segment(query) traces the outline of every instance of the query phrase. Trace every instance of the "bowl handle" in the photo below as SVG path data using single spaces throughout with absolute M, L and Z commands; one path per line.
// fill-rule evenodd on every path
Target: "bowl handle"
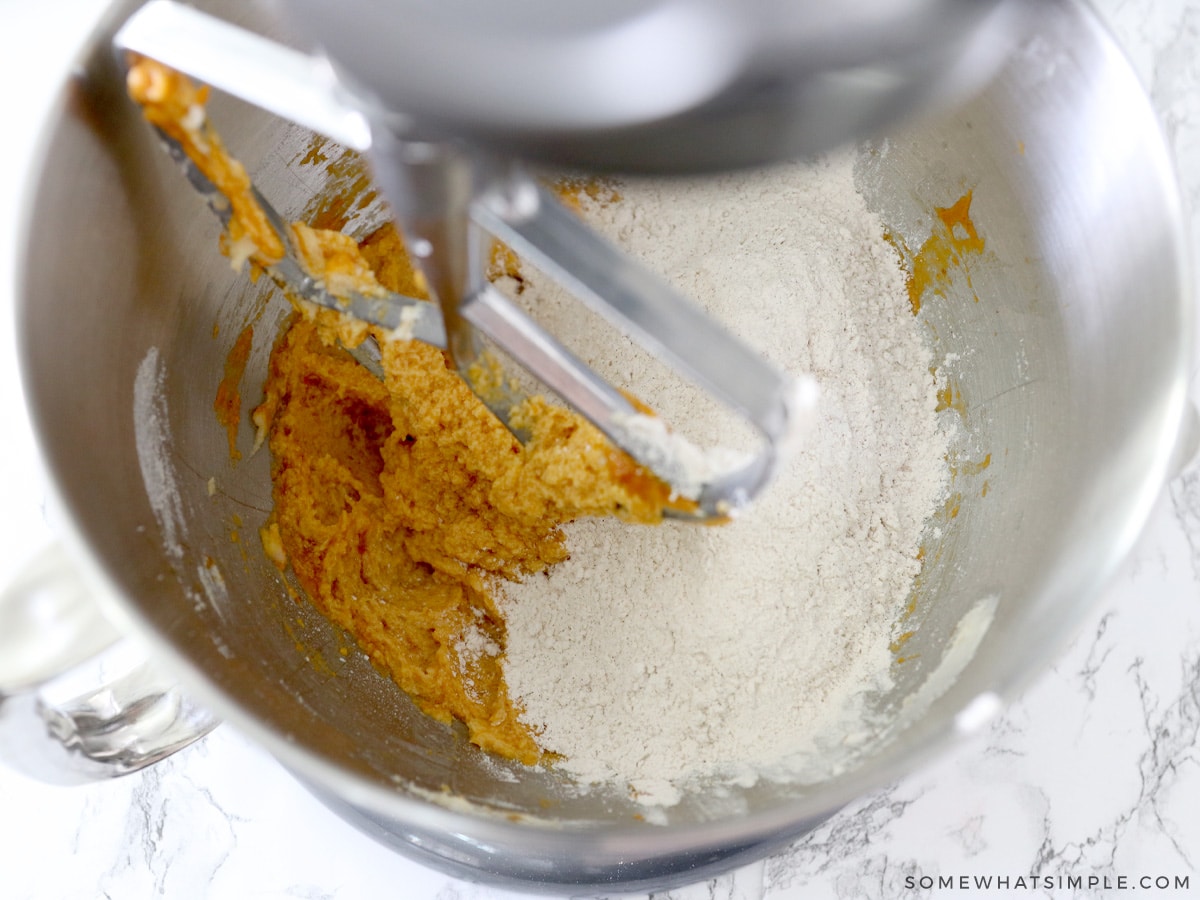
M 159 760 L 210 732 L 220 721 L 181 693 L 176 681 L 149 661 L 145 646 L 116 628 L 103 614 L 94 592 L 80 575 L 78 567 L 61 546 L 55 543 L 37 555 L 0 595 L 0 762 L 39 780 L 55 784 L 79 784 L 134 772 Z

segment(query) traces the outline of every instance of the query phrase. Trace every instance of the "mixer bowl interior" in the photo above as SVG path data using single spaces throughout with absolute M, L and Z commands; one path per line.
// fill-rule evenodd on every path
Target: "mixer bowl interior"
M 922 301 L 919 317 L 948 386 L 945 413 L 957 428 L 948 505 L 932 526 L 910 612 L 912 636 L 893 691 L 875 704 L 886 721 L 855 765 L 816 784 L 760 784 L 721 796 L 691 795 L 652 825 L 623 791 L 582 791 L 553 773 L 492 758 L 424 715 L 367 661 L 303 599 L 294 599 L 258 544 L 271 504 L 268 454 L 252 451 L 253 429 L 240 429 L 236 462 L 212 408 L 230 349 L 247 326 L 254 338 L 242 384 L 246 408 L 256 403 L 271 346 L 290 308 L 263 280 L 254 286 L 217 253 L 218 227 L 123 97 L 119 70 L 102 34 L 45 138 L 45 157 L 28 212 L 18 310 L 26 392 L 44 452 L 70 520 L 130 612 L 203 699 L 255 736 L 332 802 L 367 816 L 391 843 L 426 853 L 437 864 L 509 878 L 578 883 L 649 877 L 665 857 L 692 871 L 800 833 L 864 789 L 899 774 L 956 733 L 963 709 L 988 710 L 1019 688 L 1062 644 L 1140 528 L 1163 479 L 1184 401 L 1189 326 L 1179 211 L 1170 166 L 1152 114 L 1130 70 L 1085 7 L 1055 3 L 995 83 L 963 109 L 863 145 L 857 180 L 901 247 L 920 248 L 944 209 L 970 192 L 970 215 L 986 251 Z M 358 174 L 331 144 L 228 98 L 215 99 L 212 118 L 261 188 L 288 217 L 312 216 L 315 200 L 347 193 Z M 276 28 L 259 4 L 207 3 L 219 15 L 271 34 Z M 363 231 L 384 212 L 379 203 L 364 203 L 350 226 Z

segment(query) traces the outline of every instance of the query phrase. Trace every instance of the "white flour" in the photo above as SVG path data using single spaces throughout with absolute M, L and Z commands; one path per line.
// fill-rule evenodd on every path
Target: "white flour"
M 648 804 L 671 805 L 692 778 L 820 777 L 862 733 L 866 695 L 888 686 L 895 624 L 913 585 L 922 530 L 945 490 L 947 435 L 939 431 L 930 353 L 911 312 L 897 256 L 854 187 L 851 157 L 714 180 L 623 183 L 619 204 L 584 203 L 591 223 L 673 282 L 780 367 L 816 376 L 822 393 L 814 424 L 789 467 L 755 507 L 731 525 L 717 529 L 684 524 L 637 528 L 611 520 L 578 521 L 567 527 L 571 560 L 500 593 L 508 634 L 504 671 L 511 693 L 543 747 L 564 755 L 561 767 L 586 782 L 616 780 Z M 700 397 L 573 314 L 576 306 L 536 273 L 528 271 L 521 302 L 612 382 L 628 386 L 699 444 L 728 443 L 734 427 L 713 415 Z

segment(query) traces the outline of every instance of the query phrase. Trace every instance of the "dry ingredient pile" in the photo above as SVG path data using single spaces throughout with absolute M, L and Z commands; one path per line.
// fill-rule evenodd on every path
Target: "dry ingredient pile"
M 906 278 L 879 222 L 855 188 L 852 157 L 846 156 L 709 180 L 628 182 L 615 186 L 620 199 L 583 197 L 583 213 L 594 226 L 668 278 L 776 364 L 794 373 L 813 373 L 822 390 L 816 420 L 802 436 L 797 457 L 751 511 L 723 528 L 702 528 L 674 523 L 639 528 L 604 519 L 580 519 L 565 527 L 571 558 L 538 577 L 500 587 L 498 604 L 508 627 L 501 663 L 510 694 L 542 745 L 564 756 L 561 766 L 584 780 L 618 780 L 651 802 L 670 803 L 689 776 L 820 778 L 862 737 L 868 692 L 888 687 L 897 619 L 913 586 L 924 525 L 945 495 L 948 434 L 939 427 L 931 356 L 906 293 Z M 570 303 L 526 272 L 521 294 L 557 334 L 571 335 Z M 678 402 L 665 381 L 638 389 L 643 399 L 672 422 L 692 422 L 701 410 L 689 396 Z M 588 332 L 589 363 L 616 380 L 632 371 L 623 345 Z

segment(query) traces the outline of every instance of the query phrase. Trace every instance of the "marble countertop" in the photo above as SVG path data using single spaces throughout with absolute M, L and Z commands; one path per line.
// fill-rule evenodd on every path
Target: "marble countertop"
M 1164 489 L 1137 547 L 1059 662 L 983 732 L 924 770 L 858 801 L 780 855 L 712 881 L 654 895 L 675 900 L 727 900 L 974 895 L 962 884 L 929 890 L 922 878 L 1007 876 L 1007 886 L 986 895 L 1055 897 L 1120 895 L 1118 878 L 1127 878 L 1130 892 L 1155 895 L 1155 878 L 1170 880 L 1164 896 L 1200 896 L 1200 472 L 1190 470 Z M 19 898 L 349 898 L 383 896 L 430 900 L 510 900 L 529 895 L 456 881 L 394 854 L 331 815 L 270 757 L 226 724 L 192 747 L 142 773 L 84 787 L 49 787 L 0 768 L 0 896 Z M 1174 154 L 1190 210 L 1200 210 L 1200 0 L 1098 0 L 1096 7 L 1118 36 L 1153 99 Z M 4 137 L 0 151 L 0 290 L 11 291 L 13 207 L 32 148 L 22 139 L 45 107 L 54 78 L 35 85 L 25 72 L 60 71 L 103 2 L 99 0 L 0 0 L 0 31 L 8 40 L 0 64 L 3 84 L 22 86 L 21 97 L 0 97 Z M 38 480 L 7 474 L 0 482 L 0 583 L 52 535 L 41 514 L 44 494 Z M 17 428 L 0 449 L 8 474 L 36 459 L 29 436 Z M 4 321 L 3 383 L 16 384 L 10 322 Z M 21 421 L 15 390 L 5 390 L 0 421 Z M 1191 213 L 1192 247 L 1200 251 L 1200 221 Z M 1083 877 L 1083 887 L 1073 887 L 1066 876 Z

